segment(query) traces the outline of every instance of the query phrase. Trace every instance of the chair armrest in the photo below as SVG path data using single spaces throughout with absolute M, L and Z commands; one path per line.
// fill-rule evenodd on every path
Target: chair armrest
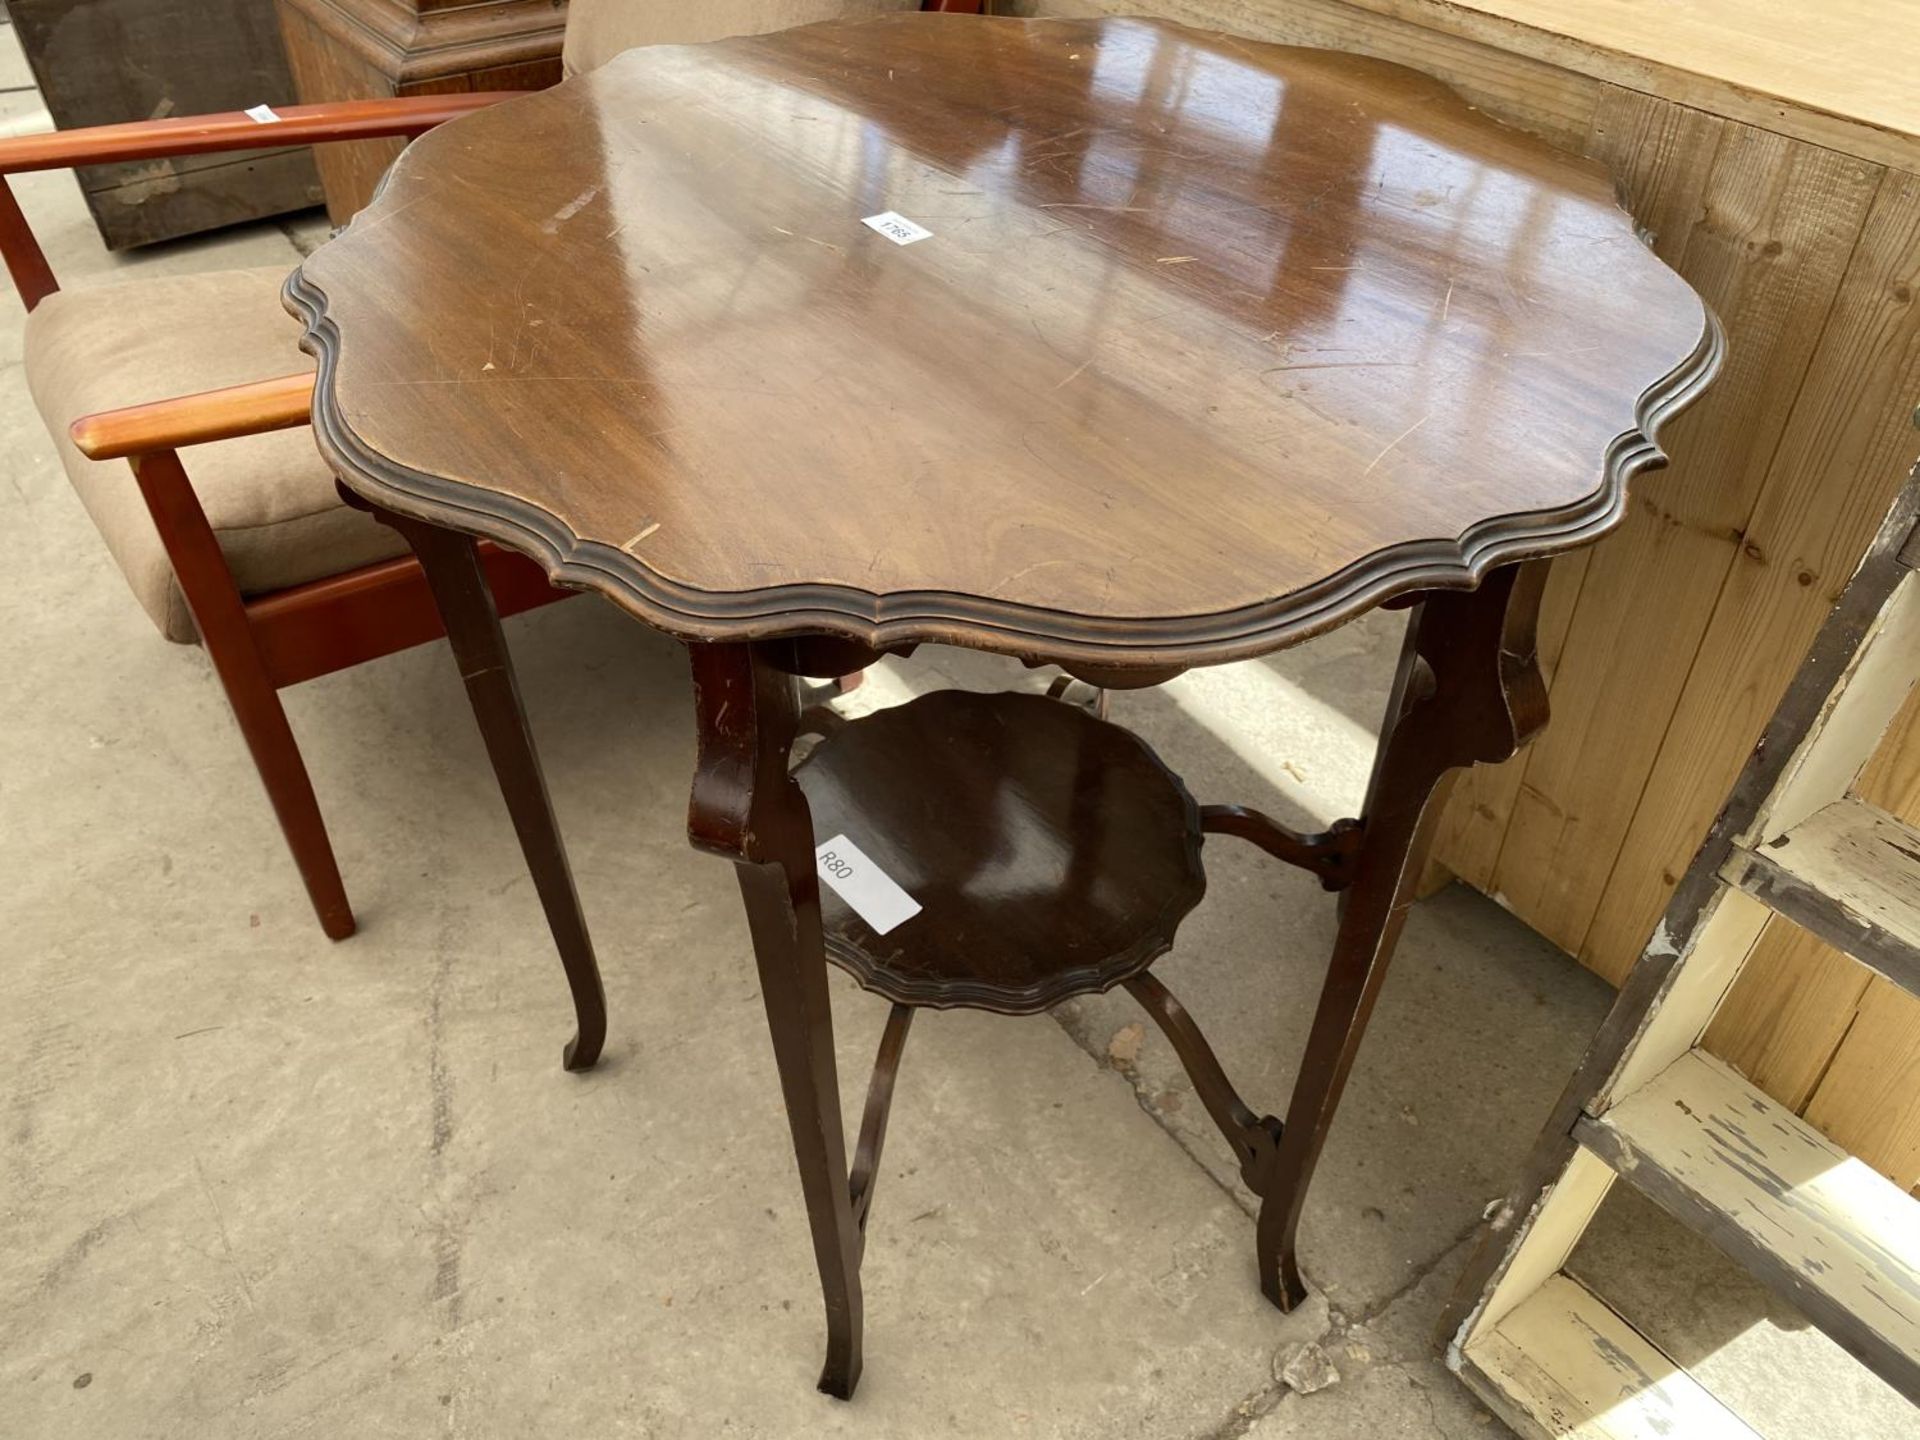
M 94 460 L 125 458 L 186 446 L 297 427 L 309 422 L 314 373 L 308 372 L 94 414 L 75 420 L 68 431 L 80 453 Z
M 88 164 L 132 161 L 204 153 L 386 137 L 412 137 L 460 116 L 527 92 L 479 92 L 277 107 L 278 120 L 260 122 L 243 111 L 81 128 L 0 140 L 0 175 Z

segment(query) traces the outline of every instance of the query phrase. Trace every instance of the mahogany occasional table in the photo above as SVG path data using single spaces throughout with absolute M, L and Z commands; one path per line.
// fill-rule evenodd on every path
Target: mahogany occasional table
M 1593 541 L 1621 516 L 1631 475 L 1663 461 L 1652 435 L 1715 371 L 1720 331 L 1692 291 L 1646 250 L 1600 169 L 1481 117 L 1436 81 L 1388 64 L 1133 21 L 1031 22 L 911 14 L 699 46 L 638 50 L 587 76 L 443 127 L 411 145 L 373 206 L 294 275 L 287 292 L 320 362 L 314 431 L 350 493 L 409 535 L 433 584 L 583 1011 L 580 1067 L 598 1050 L 597 976 L 471 537 L 485 536 L 541 559 L 556 583 L 597 591 L 690 649 L 699 744 L 688 827 L 694 844 L 736 862 L 827 1301 L 826 1390 L 849 1396 L 861 1370 L 860 1264 L 894 1077 L 915 1008 L 970 1006 L 1016 1015 L 1124 984 L 1164 1028 L 1257 1195 L 1261 1286 L 1283 1308 L 1304 1295 L 1293 1243 L 1308 1183 L 1408 906 L 1429 796 L 1448 769 L 1505 758 L 1546 719 L 1532 632 L 1544 557 Z M 1200 806 L 1139 739 L 1077 707 L 1034 696 L 941 693 L 853 722 L 801 714 L 794 676 L 837 677 L 927 642 L 978 647 L 1120 688 L 1281 649 L 1387 603 L 1410 608 L 1408 633 L 1363 814 L 1310 836 L 1237 806 Z M 1343 892 L 1338 939 L 1285 1123 L 1241 1100 L 1190 1017 L 1148 970 L 1202 894 L 1205 835 L 1244 839 Z M 842 1131 L 825 963 L 893 1002 L 852 1163 Z M 796 738 L 824 735 L 796 767 Z

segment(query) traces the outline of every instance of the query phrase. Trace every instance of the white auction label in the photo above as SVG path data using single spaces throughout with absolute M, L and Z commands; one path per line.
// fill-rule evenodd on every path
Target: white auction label
M 884 935 L 921 911 L 922 907 L 843 833 L 816 846 L 816 867 L 820 878 L 867 923 L 876 935 Z
M 281 117 L 267 104 L 261 104 L 244 110 L 246 115 L 258 123 L 274 123 L 280 121 Z
M 893 211 L 864 218 L 862 223 L 899 245 L 906 245 L 932 237 L 932 232 Z

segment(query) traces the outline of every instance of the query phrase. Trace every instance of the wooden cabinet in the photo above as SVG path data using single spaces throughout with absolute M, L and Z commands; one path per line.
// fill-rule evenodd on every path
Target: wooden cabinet
M 293 90 L 277 34 L 270 0 L 10 0 L 9 11 L 47 108 L 60 129 L 242 109 L 291 101 Z M 311 153 L 305 146 L 85 167 L 77 175 L 98 229 L 109 248 L 116 250 L 318 205 L 322 197 Z
M 1920 303 L 1920 26 L 1884 0 L 1662 0 L 1047 0 L 1001 0 L 1004 13 L 1152 13 L 1257 38 L 1370 53 L 1436 74 L 1489 113 L 1605 162 L 1659 252 L 1714 305 L 1729 331 L 1729 364 L 1707 397 L 1666 432 L 1673 468 L 1639 480 L 1621 529 L 1586 554 L 1555 564 L 1541 626 L 1555 718 L 1535 746 L 1505 766 L 1476 771 L 1457 786 L 1443 821 L 1438 858 L 1601 974 L 1618 982 L 1651 934 L 1677 881 L 1920 448 Z M 1708 1035 L 1708 1045 L 1904 1185 L 1920 1182 L 1920 1103 L 1892 1101 L 1920 1070 L 1920 1003 L 1778 921 Z M 1906 818 L 1920 818 L 1920 725 L 1908 724 L 1862 783 L 1868 798 Z
M 436 93 L 544 88 L 559 81 L 561 47 L 567 15 L 566 0 L 275 0 L 299 99 L 310 102 Z M 382 140 L 324 147 L 316 153 L 330 214 L 336 224 L 345 222 L 367 202 L 378 179 L 402 148 L 400 140 Z

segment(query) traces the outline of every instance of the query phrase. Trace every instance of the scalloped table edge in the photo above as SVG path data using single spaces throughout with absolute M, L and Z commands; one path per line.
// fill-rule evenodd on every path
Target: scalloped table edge
M 1639 397 L 1634 428 L 1615 438 L 1606 453 L 1601 484 L 1590 496 L 1567 508 L 1490 517 L 1456 538 L 1410 541 L 1375 552 L 1310 586 L 1249 606 L 1203 615 L 1135 620 L 1082 615 L 940 590 L 876 593 L 833 583 L 783 585 L 727 592 L 707 592 L 659 575 L 624 550 L 579 536 L 558 516 L 524 499 L 406 467 L 376 452 L 351 430 L 337 405 L 334 385 L 340 339 L 323 291 L 295 268 L 283 289 L 286 307 L 307 326 L 300 347 L 318 361 L 311 420 L 320 452 L 344 484 L 376 505 L 405 516 L 493 540 L 535 558 L 555 585 L 603 594 L 647 624 L 684 640 L 716 643 L 829 635 L 880 650 L 920 643 L 948 643 L 1021 657 L 1118 668 L 1211 665 L 1266 654 L 1322 633 L 1415 590 L 1472 589 L 1494 568 L 1568 551 L 1597 540 L 1624 518 L 1631 479 L 1668 462 L 1656 439 L 1663 424 L 1699 396 L 1717 375 L 1726 353 L 1725 330 L 1702 300 L 1702 334 L 1691 355 Z

